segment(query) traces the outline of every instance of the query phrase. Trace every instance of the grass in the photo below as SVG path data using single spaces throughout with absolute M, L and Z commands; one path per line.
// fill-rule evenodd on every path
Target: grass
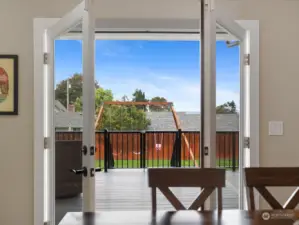
M 140 168 L 140 160 L 114 160 L 114 168 Z M 162 160 L 147 160 L 146 163 L 146 167 L 170 167 L 170 160 L 164 160 L 160 159 Z M 232 160 L 226 159 L 218 159 L 217 162 L 217 166 L 223 168 L 231 169 L 232 167 Z M 193 161 L 191 160 L 182 160 L 181 162 L 181 166 L 184 167 L 194 167 L 195 165 Z M 104 160 L 96 160 L 95 165 L 97 167 L 104 167 Z M 238 160 L 236 163 L 236 167 L 238 167 Z M 198 165 L 200 165 L 199 161 L 197 160 Z

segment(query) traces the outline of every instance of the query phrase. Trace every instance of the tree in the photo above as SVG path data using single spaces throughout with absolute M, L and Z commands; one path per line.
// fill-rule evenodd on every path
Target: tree
M 140 89 L 136 89 L 134 93 L 133 92 L 133 97 L 132 101 L 137 102 L 145 102 L 149 101 L 145 98 L 145 92 L 144 92 Z
M 232 102 L 228 102 L 223 104 L 216 107 L 216 113 L 221 114 L 235 113 L 237 112 L 236 107 L 236 105 L 234 101 L 230 101 Z
M 106 90 L 102 88 L 97 88 L 95 91 L 95 108 L 97 113 L 99 108 L 103 103 L 103 102 L 108 101 L 113 101 L 113 94 L 111 90 L 107 89 Z M 82 110 L 82 96 L 81 96 L 77 98 L 75 102 L 75 108 L 77 112 L 83 111 Z
M 165 111 L 169 111 L 170 110 L 169 106 L 163 105 L 157 106 L 159 105 L 155 106 L 157 105 L 151 105 L 150 107 L 150 111 L 159 112 Z M 167 99 L 166 98 L 157 96 L 157 97 L 152 98 L 151 101 L 152 102 L 167 102 Z
M 76 73 L 71 77 L 71 78 L 63 80 L 59 83 L 57 85 L 55 91 L 55 96 L 56 100 L 59 100 L 66 108 L 67 106 L 67 80 L 69 80 L 70 87 L 69 90 L 69 102 L 70 104 L 74 104 L 76 101 L 76 99 L 82 97 L 82 84 L 83 78 L 82 74 Z M 99 88 L 97 81 L 95 81 L 95 88 Z
M 120 99 L 124 102 L 129 101 L 129 97 L 128 99 L 127 95 L 125 95 Z
M 105 105 L 104 108 L 102 118 L 100 124 L 95 128 L 98 130 L 108 129 L 109 130 L 145 130 L 150 124 L 150 120 L 146 118 L 146 113 L 141 109 L 136 108 L 138 107 L 132 106 L 110 105 Z M 113 101 L 114 97 L 112 91 L 108 89 L 98 88 L 95 92 L 95 101 L 96 113 L 98 113 L 101 105 L 106 101 Z M 82 111 L 82 96 L 76 99 L 75 105 L 76 111 Z
M 141 109 L 139 109 L 135 106 L 134 106 L 109 105 L 111 106 L 105 106 L 103 113 L 103 116 L 100 124 L 98 125 L 97 130 L 101 130 L 105 129 L 112 130 L 145 130 L 150 124 L 150 120 L 146 118 L 146 113 Z
M 147 100 L 145 96 L 145 91 L 144 93 L 141 89 L 136 89 L 134 93 L 131 95 L 133 96 L 132 101 L 135 102 L 148 102 L 148 98 Z M 141 106 L 136 106 L 136 108 L 142 110 L 142 108 L 145 112 L 146 106 L 140 105 Z

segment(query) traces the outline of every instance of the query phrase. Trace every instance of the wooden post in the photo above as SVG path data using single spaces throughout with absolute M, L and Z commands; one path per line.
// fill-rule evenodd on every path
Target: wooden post
M 190 154 L 192 159 L 193 159 L 195 166 L 198 167 L 198 164 L 195 159 L 193 151 L 190 147 L 189 141 L 188 140 L 185 134 L 183 133 L 182 132 L 182 136 L 184 140 L 185 145 L 186 144 L 188 151 L 189 149 L 189 154 Z M 177 130 L 180 130 L 181 128 L 180 122 L 178 116 L 175 111 L 173 106 L 171 106 L 171 112 L 172 112 L 175 123 Z
M 104 105 L 102 105 L 99 110 L 97 118 L 95 124 L 95 130 L 97 128 L 98 124 L 99 124 L 103 113 Z

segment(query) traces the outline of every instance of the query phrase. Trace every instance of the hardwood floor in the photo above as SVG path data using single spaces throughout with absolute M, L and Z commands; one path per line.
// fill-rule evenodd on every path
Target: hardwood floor
M 286 210 L 282 211 L 281 210 L 273 211 L 247 211 L 233 210 L 211 211 L 197 212 L 184 210 L 186 211 L 168 212 L 158 211 L 156 217 L 152 217 L 150 211 L 110 211 L 82 214 L 81 212 L 73 213 L 67 213 L 59 225 L 293 225 L 298 224 L 299 220 L 297 220 L 299 211 Z M 266 219 L 265 220 L 265 215 L 271 217 Z M 281 215 L 278 218 L 277 215 Z
M 110 171 L 107 173 L 102 172 L 96 174 L 96 211 L 135 211 L 137 210 L 144 211 L 151 209 L 151 194 L 150 189 L 148 186 L 147 170 L 133 169 L 115 169 Z M 238 197 L 237 188 L 238 172 L 227 171 L 227 176 L 226 186 L 223 190 L 223 209 L 234 209 L 238 208 Z M 67 212 L 80 212 L 82 208 L 82 196 L 75 197 L 77 198 L 59 199 L 56 200 L 56 223 L 57 225 Z M 183 204 L 190 205 L 191 203 L 198 194 L 200 190 L 197 188 L 172 188 L 172 191 L 176 194 Z M 159 191 L 157 194 L 157 210 L 175 210 Z

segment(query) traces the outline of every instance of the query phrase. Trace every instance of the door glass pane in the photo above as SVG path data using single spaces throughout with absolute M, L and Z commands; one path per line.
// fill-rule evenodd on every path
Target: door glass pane
M 239 41 L 235 39 L 223 29 L 219 28 L 218 33 L 218 39 L 216 43 L 216 161 L 217 167 L 226 169 L 226 186 L 223 191 L 223 209 L 238 209 L 239 187 L 239 126 L 240 104 L 240 60 Z
M 58 224 L 67 212 L 82 212 L 82 174 L 75 174 L 74 171 L 79 172 L 82 168 L 82 159 L 81 155 L 82 143 L 83 118 L 81 110 L 82 104 L 82 40 L 70 39 L 62 38 L 73 34 L 81 35 L 81 25 L 78 25 L 55 40 L 55 85 L 54 89 L 55 93 L 54 109 L 55 129 L 55 188 L 56 192 L 55 201 L 55 210 L 56 224 Z

